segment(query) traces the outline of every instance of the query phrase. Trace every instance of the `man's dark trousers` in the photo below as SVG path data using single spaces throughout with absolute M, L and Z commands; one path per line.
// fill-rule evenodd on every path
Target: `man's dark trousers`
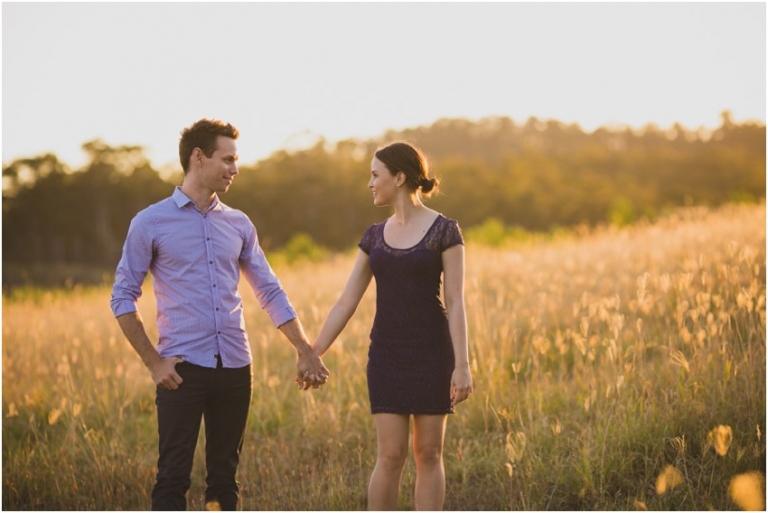
M 194 454 L 202 418 L 205 422 L 207 486 L 205 496 L 206 503 L 217 501 L 223 510 L 235 510 L 238 502 L 238 484 L 235 477 L 251 400 L 252 386 L 251 365 L 235 369 L 222 368 L 220 358 L 217 368 L 208 368 L 182 362 L 176 365 L 176 370 L 184 382 L 175 390 L 157 389 L 156 401 L 158 418 L 159 446 L 158 472 L 152 494 L 152 510 L 186 510 L 186 493 L 190 486 Z

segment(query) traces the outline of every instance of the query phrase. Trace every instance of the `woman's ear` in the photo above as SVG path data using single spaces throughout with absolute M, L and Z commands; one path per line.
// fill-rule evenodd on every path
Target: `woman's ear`
M 396 178 L 396 183 L 398 187 L 400 187 L 406 182 L 406 178 L 405 174 L 401 171 L 397 173 Z

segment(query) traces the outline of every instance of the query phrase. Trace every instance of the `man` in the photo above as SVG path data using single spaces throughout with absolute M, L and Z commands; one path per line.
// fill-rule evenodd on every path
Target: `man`
M 204 118 L 182 132 L 178 150 L 185 175 L 183 185 L 175 189 L 172 196 L 139 212 L 131 222 L 113 287 L 111 305 L 121 329 L 148 368 L 155 384 L 159 439 L 158 472 L 152 494 L 152 510 L 184 510 L 201 418 L 206 422 L 206 503 L 218 503 L 223 510 L 235 510 L 238 499 L 238 484 L 235 478 L 252 393 L 251 356 L 243 315 L 243 301 L 237 290 L 241 270 L 264 310 L 297 350 L 297 382 L 303 391 L 326 383 L 329 373 L 318 356 L 314 355 L 299 319 L 259 246 L 256 229 L 244 213 L 222 204 L 217 195 L 227 191 L 238 171 L 236 140 L 239 134 L 232 125 Z M 158 345 L 156 350 L 146 332 L 136 306 L 147 271 L 152 273 L 157 306 Z

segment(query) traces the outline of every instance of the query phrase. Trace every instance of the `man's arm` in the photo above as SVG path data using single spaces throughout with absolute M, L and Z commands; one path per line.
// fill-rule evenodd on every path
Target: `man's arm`
M 160 388 L 176 390 L 183 380 L 175 371 L 175 365 L 182 359 L 176 358 L 162 358 L 149 340 L 140 315 L 136 308 L 136 302 L 142 293 L 141 287 L 152 260 L 153 250 L 152 236 L 154 223 L 148 222 L 146 211 L 143 216 L 141 212 L 131 221 L 120 261 L 117 266 L 110 305 L 121 329 L 128 340 L 149 370 L 154 383 Z
M 313 352 L 300 321 L 297 317 L 279 326 L 279 329 L 293 345 L 297 352 L 297 374 L 295 382 L 297 382 L 300 389 L 307 390 L 311 385 L 314 389 L 326 383 L 330 373 L 323 363 L 320 357 Z
M 312 350 L 302 325 L 283 288 L 270 266 L 263 251 L 258 242 L 258 236 L 255 228 L 248 218 L 244 216 L 244 245 L 240 257 L 240 267 L 252 288 L 261 307 L 267 312 L 274 324 L 286 337 L 297 351 L 297 375 L 295 381 L 300 389 L 306 390 L 311 387 L 316 388 L 325 383 L 330 373 L 321 360 Z
M 126 337 L 149 370 L 154 383 L 161 388 L 172 390 L 177 389 L 183 380 L 175 371 L 175 365 L 182 360 L 177 357 L 164 358 L 159 355 L 146 333 L 140 314 L 136 311 L 117 316 L 117 321 Z

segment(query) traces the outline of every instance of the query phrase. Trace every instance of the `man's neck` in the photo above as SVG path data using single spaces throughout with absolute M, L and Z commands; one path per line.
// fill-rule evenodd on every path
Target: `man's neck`
M 181 187 L 182 192 L 190 198 L 201 212 L 206 212 L 210 207 L 216 197 L 215 192 L 209 190 L 196 187 L 192 184 L 185 180 Z

